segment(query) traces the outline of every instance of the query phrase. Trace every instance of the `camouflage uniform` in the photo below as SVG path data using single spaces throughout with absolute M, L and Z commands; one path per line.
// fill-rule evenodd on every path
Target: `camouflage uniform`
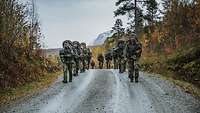
M 111 51 L 109 50 L 105 55 L 106 65 L 107 69 L 110 69 L 111 67 L 112 55 Z
M 134 38 L 132 38 L 128 40 L 125 51 L 127 60 L 128 60 L 128 67 L 129 77 L 131 80 L 132 83 L 135 75 L 135 82 L 138 82 L 139 74 L 139 66 L 138 61 L 140 56 L 142 52 L 142 45 L 138 42 L 140 41 L 136 42 L 138 41 Z
M 63 82 L 66 83 L 69 81 L 70 82 L 72 82 L 72 71 L 73 57 L 74 54 L 73 51 L 71 44 L 72 44 L 71 41 L 67 40 L 63 42 L 63 45 L 64 49 L 60 50 L 60 57 L 63 64 L 64 78 Z
M 97 59 L 98 59 L 99 64 L 99 68 L 102 69 L 103 69 L 104 60 L 104 56 L 101 54 L 99 54 Z

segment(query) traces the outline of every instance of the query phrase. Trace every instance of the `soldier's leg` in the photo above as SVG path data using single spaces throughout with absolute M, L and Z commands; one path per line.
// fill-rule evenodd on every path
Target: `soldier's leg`
M 72 64 L 68 64 L 69 76 L 69 82 L 72 82 L 72 75 L 73 77 L 72 68 Z
M 135 82 L 138 82 L 139 76 L 139 65 L 137 61 L 135 63 Z
M 76 76 L 76 63 L 75 61 L 72 65 L 72 75 L 75 76 Z
M 90 62 L 88 60 L 87 69 L 88 70 L 89 70 L 89 66 Z
M 100 60 L 99 64 L 99 68 L 102 69 L 102 62 Z
M 108 69 L 112 68 L 111 67 L 111 62 L 109 60 L 108 65 Z
M 82 74 L 83 70 L 83 61 L 81 59 L 80 64 L 80 71 Z
M 103 69 L 103 62 L 101 62 L 101 69 Z
M 115 58 L 114 61 L 114 69 L 117 69 L 116 60 Z
M 86 62 L 87 61 L 83 60 L 83 72 L 85 72 L 86 66 Z
M 65 63 L 63 66 L 64 76 L 63 83 L 67 83 L 67 78 L 68 80 L 67 75 L 67 65 Z
M 84 72 L 85 70 L 85 61 L 83 59 L 81 62 L 82 67 L 81 68 L 81 72 Z
M 109 66 L 107 65 L 109 65 L 107 60 L 106 62 L 106 67 L 108 70 Z
M 119 73 L 123 73 L 123 68 L 122 59 L 119 59 Z
M 134 68 L 133 61 L 129 61 L 128 67 L 129 77 L 131 82 L 133 82 L 133 77 L 134 79 L 133 75 L 134 77 Z
M 79 62 L 77 60 L 76 65 L 76 76 L 78 76 L 79 68 Z
M 126 70 L 126 61 L 124 61 L 124 68 L 123 72 L 127 71 Z

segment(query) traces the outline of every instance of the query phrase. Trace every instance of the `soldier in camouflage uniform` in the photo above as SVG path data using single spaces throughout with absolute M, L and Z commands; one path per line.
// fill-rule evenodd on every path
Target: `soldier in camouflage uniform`
M 142 46 L 140 42 L 136 39 L 134 38 L 130 38 L 127 42 L 126 48 L 125 51 L 126 57 L 128 61 L 128 71 L 129 77 L 131 81 L 132 83 L 135 75 L 135 82 L 138 82 L 139 74 L 139 66 L 138 61 L 141 55 L 142 51 Z
M 103 69 L 104 59 L 104 58 L 103 54 L 99 54 L 97 58 L 97 59 L 99 63 L 99 68 L 102 69 Z
M 124 40 L 119 40 L 117 46 L 118 59 L 119 67 L 119 73 L 121 73 L 125 72 L 126 68 L 126 62 L 124 52 L 124 48 L 125 50 L 126 45 Z
M 106 65 L 107 69 L 110 69 L 111 68 L 112 54 L 111 50 L 109 50 L 105 55 Z
M 85 72 L 86 68 L 86 64 L 87 52 L 86 43 L 81 43 L 81 72 Z
M 73 54 L 72 43 L 70 40 L 67 40 L 63 42 L 63 48 L 64 49 L 60 50 L 60 58 L 63 64 L 64 78 L 63 82 L 66 83 L 69 81 L 70 82 L 72 82 L 72 70 L 73 58 L 74 52 Z
M 80 66 L 80 62 L 81 48 L 80 43 L 78 41 L 74 41 L 73 43 L 73 47 L 74 53 L 75 54 L 74 57 L 74 64 L 75 62 L 74 66 L 74 70 L 73 74 L 74 76 L 78 76 Z

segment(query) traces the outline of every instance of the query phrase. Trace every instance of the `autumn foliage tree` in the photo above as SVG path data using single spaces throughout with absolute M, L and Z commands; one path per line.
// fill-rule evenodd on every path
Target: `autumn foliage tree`
M 40 24 L 37 15 L 35 11 L 35 7 L 33 2 L 30 2 L 26 4 L 22 4 L 22 3 L 16 0 L 1 0 L 0 3 L 0 66 L 0 88 L 14 87 L 20 85 L 36 80 L 38 77 L 42 75 L 45 70 L 45 60 L 42 54 L 40 40 L 42 37 L 42 35 L 40 31 Z

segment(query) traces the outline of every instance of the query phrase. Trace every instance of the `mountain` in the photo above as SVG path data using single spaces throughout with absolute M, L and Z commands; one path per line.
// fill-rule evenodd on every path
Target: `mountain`
M 112 36 L 114 34 L 110 31 L 109 31 L 99 34 L 97 38 L 93 41 L 92 45 L 95 46 L 101 45 L 104 44 L 104 43 L 107 38 Z

